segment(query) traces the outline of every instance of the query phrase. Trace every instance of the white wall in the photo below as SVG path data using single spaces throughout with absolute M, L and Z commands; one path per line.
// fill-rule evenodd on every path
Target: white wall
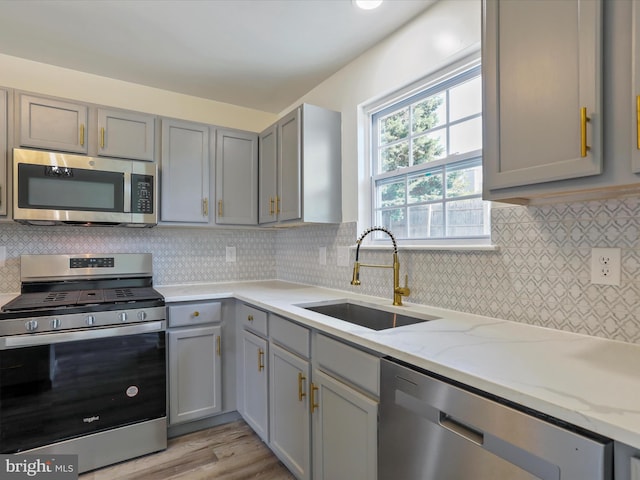
M 277 116 L 270 113 L 145 86 L 117 80 L 5 55 L 0 54 L 0 86 L 12 88 L 109 106 L 144 112 L 244 130 L 259 132 L 276 120 Z
M 361 105 L 366 104 L 428 76 L 448 64 L 467 56 L 480 48 L 481 30 L 481 0 L 440 0 L 421 15 L 316 87 L 292 106 L 305 102 L 315 104 L 342 112 L 343 199 L 343 222 L 358 220 L 358 197 L 366 202 L 370 193 L 367 183 L 358 179 L 358 162 L 364 163 L 363 148 L 358 149 L 358 142 L 363 143 L 363 136 L 358 124 L 358 115 Z

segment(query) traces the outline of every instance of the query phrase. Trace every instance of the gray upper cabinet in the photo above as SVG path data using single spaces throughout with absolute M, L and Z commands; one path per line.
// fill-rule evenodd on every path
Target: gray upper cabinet
M 155 116 L 146 114 L 99 108 L 97 112 L 98 138 L 98 155 L 112 157 L 149 161 L 154 161 Z
M 259 194 L 259 223 L 262 224 L 272 223 L 277 221 L 276 206 L 276 199 L 278 194 L 277 187 L 277 150 L 278 146 L 277 141 L 277 124 L 274 124 L 266 130 L 261 133 L 259 137 L 259 186 L 258 190 Z
M 8 128 L 8 93 L 5 89 L 0 89 L 0 215 L 7 215 L 7 205 L 8 197 L 7 188 L 8 172 L 7 168 Z
M 216 134 L 216 217 L 216 224 L 256 225 L 258 221 L 258 135 L 254 133 L 222 129 L 217 129 Z
M 266 178 L 260 180 L 260 185 L 266 188 L 260 194 L 260 223 L 270 223 L 276 221 L 282 224 L 291 224 L 303 222 L 322 223 L 339 223 L 342 217 L 341 190 L 341 118 L 340 113 L 309 104 L 304 104 L 277 121 L 275 134 L 272 127 L 260 134 L 261 144 L 260 172 L 266 174 Z M 274 142 L 275 148 L 276 195 L 273 201 Z M 271 213 L 275 210 L 275 216 Z
M 161 177 L 161 203 L 160 220 L 164 222 L 177 222 L 184 223 L 205 224 L 209 223 L 209 185 L 210 181 L 209 134 L 209 126 L 202 124 L 171 119 L 162 119 L 162 144 L 160 173 Z
M 86 105 L 53 99 L 24 94 L 20 94 L 19 109 L 19 146 L 86 154 L 88 150 L 88 132 L 87 128 L 88 114 L 88 109 Z
M 599 175 L 603 172 L 602 45 L 602 0 L 570 0 L 558 2 L 484 0 L 483 45 L 484 125 L 484 197 L 489 200 L 527 198 L 577 189 L 576 183 L 564 184 L 559 181 Z

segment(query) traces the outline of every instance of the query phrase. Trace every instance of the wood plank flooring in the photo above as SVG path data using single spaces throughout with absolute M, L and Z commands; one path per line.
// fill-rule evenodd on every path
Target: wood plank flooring
M 80 475 L 79 480 L 206 480 L 210 479 L 223 480 L 241 480 L 245 479 L 268 480 L 293 480 L 294 477 L 244 421 L 237 421 L 231 423 L 170 439 L 167 450 L 142 457 Z

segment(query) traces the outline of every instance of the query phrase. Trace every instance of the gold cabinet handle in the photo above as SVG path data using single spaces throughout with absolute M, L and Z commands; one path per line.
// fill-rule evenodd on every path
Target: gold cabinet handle
M 85 125 L 81 123 L 80 128 L 80 145 L 83 146 L 84 146 L 84 142 L 85 132 L 84 134 L 85 129 Z
M 223 216 L 223 202 L 224 201 L 220 200 L 218 202 L 218 216 L 221 217 Z
M 587 145 L 587 124 L 590 120 L 590 117 L 587 116 L 587 110 L 585 106 L 580 109 L 580 116 L 581 138 L 581 157 L 586 157 L 588 151 L 591 147 Z
M 198 317 L 200 315 L 199 311 L 194 311 L 193 315 L 194 317 Z
M 275 211 L 275 200 L 272 196 L 270 199 L 270 209 L 269 213 L 270 215 L 274 215 Z
M 306 394 L 303 390 L 303 384 L 306 379 L 306 378 L 300 371 L 298 374 L 298 400 L 302 402 L 305 396 L 306 398 Z
M 637 149 L 640 150 L 640 96 L 639 94 L 636 98 L 636 119 L 637 139 Z
M 258 351 L 258 371 L 260 371 L 264 370 L 264 355 L 265 351 L 260 348 Z
M 216 341 L 216 352 L 219 358 L 221 355 L 221 337 L 222 336 L 218 335 Z
M 103 150 L 105 146 L 105 128 L 103 127 L 101 127 L 100 136 L 100 146 Z
M 253 315 L 249 315 L 248 314 L 247 319 L 249 322 L 253 322 L 254 318 Z
M 313 414 L 315 409 L 319 407 L 319 403 L 316 403 L 316 397 L 315 392 L 319 391 L 318 390 L 318 388 L 312 381 L 310 388 L 310 413 Z
M 280 213 L 280 199 L 277 195 L 275 199 L 276 210 L 276 214 Z
M 209 199 L 205 198 L 203 200 L 203 216 L 208 216 L 209 212 L 208 211 L 208 200 Z

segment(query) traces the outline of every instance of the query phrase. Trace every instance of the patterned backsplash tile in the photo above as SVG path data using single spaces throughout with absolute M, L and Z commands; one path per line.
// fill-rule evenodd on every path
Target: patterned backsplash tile
M 623 199 L 532 207 L 502 206 L 492 209 L 492 241 L 500 248 L 496 251 L 477 251 L 467 252 L 400 250 L 401 276 L 408 274 L 411 291 L 408 301 L 640 344 L 640 316 L 636 309 L 640 299 L 640 198 Z M 149 252 L 153 254 L 155 284 L 164 284 L 279 279 L 391 298 L 392 271 L 384 269 L 362 269 L 360 288 L 350 285 L 355 250 L 350 250 L 350 267 L 337 266 L 338 247 L 353 246 L 359 234 L 355 222 L 336 225 L 313 225 L 281 230 L 157 228 L 143 229 L 62 227 L 33 227 L 3 222 L 0 226 L 0 245 L 7 248 L 6 265 L 0 268 L 0 293 L 19 291 L 19 258 L 21 254 L 60 253 Z M 592 247 L 620 247 L 622 254 L 621 286 L 591 285 L 590 280 L 590 260 Z M 360 258 L 368 263 L 392 263 L 389 251 L 364 250 Z M 226 246 L 236 246 L 238 261 L 229 264 L 226 260 Z M 326 247 L 326 265 L 319 265 L 319 250 Z

